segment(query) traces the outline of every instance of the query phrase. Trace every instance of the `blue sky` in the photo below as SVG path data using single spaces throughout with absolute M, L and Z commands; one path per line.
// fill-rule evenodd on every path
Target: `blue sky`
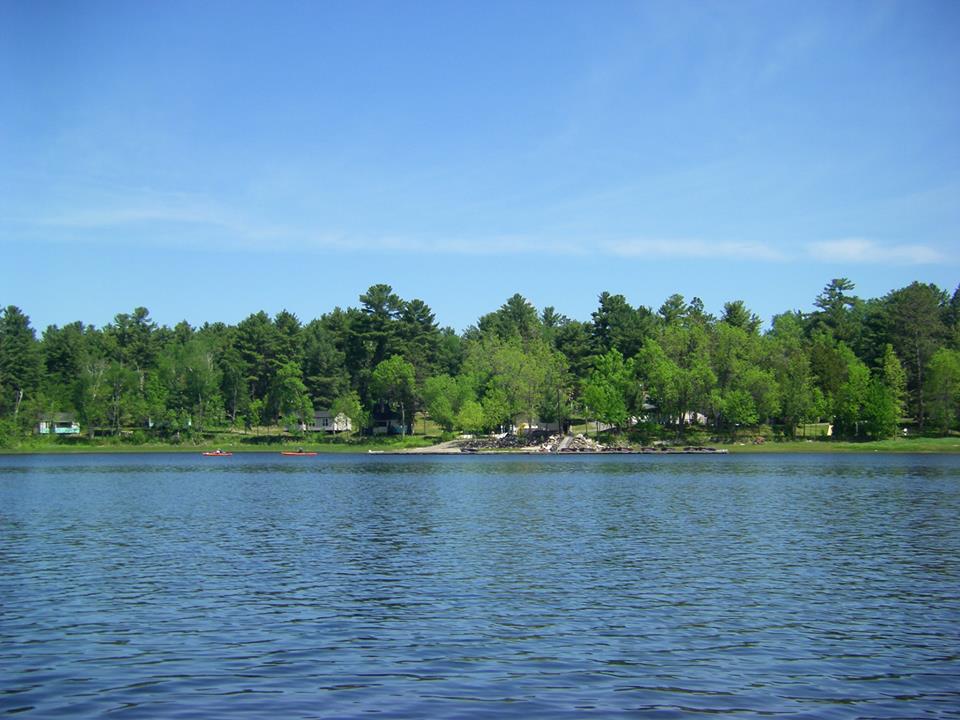
M 672 292 L 701 297 L 713 313 L 727 300 L 742 299 L 765 319 L 786 309 L 806 309 L 831 277 L 849 277 L 863 297 L 874 297 L 918 279 L 953 291 L 960 279 L 960 7 L 956 2 L 417 2 L 59 2 L 2 0 L 0 18 L 0 303 L 19 305 L 38 329 L 79 319 L 99 325 L 142 304 L 163 324 L 239 321 L 254 311 L 290 309 L 305 321 L 356 299 L 370 285 L 385 281 L 407 300 L 419 296 L 435 310 L 439 322 L 461 330 L 517 292 L 577 319 L 587 319 L 604 289 L 656 308 Z

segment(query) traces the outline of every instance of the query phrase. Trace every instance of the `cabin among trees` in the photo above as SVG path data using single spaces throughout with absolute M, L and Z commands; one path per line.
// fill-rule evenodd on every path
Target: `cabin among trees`
M 371 416 L 371 421 L 369 429 L 370 434 L 377 436 L 382 435 L 409 435 L 413 434 L 413 422 L 409 421 L 404 424 L 404 420 L 399 412 L 384 408 L 373 412 Z
M 649 435 L 682 436 L 693 431 L 727 437 L 739 432 L 792 437 L 812 423 L 830 424 L 837 439 L 871 439 L 910 433 L 957 432 L 960 415 L 960 288 L 951 295 L 934 285 L 915 282 L 875 299 L 858 298 L 853 282 L 843 278 L 830 281 L 814 299 L 811 312 L 786 311 L 765 324 L 738 299 L 725 303 L 719 315 L 710 314 L 699 299 L 672 295 L 657 308 L 631 305 L 624 296 L 603 292 L 589 319 L 569 319 L 550 307 L 539 310 L 518 293 L 461 333 L 438 326 L 433 312 L 421 299 L 403 300 L 387 285 L 374 285 L 361 295 L 357 307 L 337 307 L 305 323 L 286 310 L 272 317 L 260 311 L 233 325 L 213 321 L 196 328 L 183 321 L 172 328 L 158 325 L 141 306 L 98 328 L 80 321 L 47 327 L 38 335 L 26 314 L 14 305 L 0 311 L 0 444 L 40 431 L 39 417 L 52 434 L 75 433 L 164 438 L 188 437 L 216 428 L 299 427 L 328 432 L 412 433 L 414 418 L 427 416 L 444 432 L 483 433 L 506 427 L 567 426 L 572 419 Z
M 54 414 L 41 416 L 37 424 L 36 430 L 38 434 L 45 435 L 75 435 L 80 434 L 80 425 L 76 420 L 74 415 L 67 413 L 58 413 Z
M 313 432 L 338 433 L 352 431 L 352 424 L 350 419 L 346 414 L 342 412 L 335 414 L 330 410 L 316 410 L 313 415 L 313 420 L 312 424 L 308 425 L 307 430 Z

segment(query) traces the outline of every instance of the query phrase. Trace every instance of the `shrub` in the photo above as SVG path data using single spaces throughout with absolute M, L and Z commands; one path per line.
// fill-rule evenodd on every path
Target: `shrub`
M 15 426 L 12 420 L 8 420 L 0 419 L 0 448 L 9 448 L 13 447 L 17 439 L 17 435 Z

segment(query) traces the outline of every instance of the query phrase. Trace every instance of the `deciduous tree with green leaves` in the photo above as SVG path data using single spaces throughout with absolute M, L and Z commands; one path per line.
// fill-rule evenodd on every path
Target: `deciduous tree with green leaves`
M 369 414 L 364 408 L 356 391 L 349 391 L 334 400 L 330 409 L 331 413 L 335 418 L 342 414 L 349 419 L 353 430 L 357 432 L 364 430 L 369 424 Z
M 618 350 L 613 349 L 596 358 L 592 372 L 584 384 L 582 396 L 585 404 L 592 412 L 595 418 L 601 422 L 621 428 L 626 426 L 629 416 L 628 404 L 634 394 L 635 374 L 632 360 L 625 360 Z
M 960 351 L 941 347 L 932 357 L 928 367 L 926 392 L 927 402 L 931 419 L 939 430 L 945 433 L 954 428 L 960 415 Z
M 405 360 L 402 356 L 396 355 L 381 362 L 375 367 L 371 377 L 371 392 L 376 399 L 388 406 L 399 410 L 401 414 L 402 434 L 407 432 L 407 417 L 412 417 L 416 395 L 415 371 L 413 365 Z

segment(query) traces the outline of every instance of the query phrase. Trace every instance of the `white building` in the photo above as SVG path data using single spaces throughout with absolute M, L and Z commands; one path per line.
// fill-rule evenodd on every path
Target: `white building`
M 74 416 L 66 413 L 58 413 L 52 415 L 42 416 L 38 423 L 37 430 L 38 434 L 46 434 L 67 435 L 80 433 L 80 424 L 75 420 Z
M 318 410 L 314 412 L 313 424 L 306 428 L 310 431 L 335 433 L 342 432 L 348 432 L 352 430 L 351 420 L 344 413 L 340 413 L 335 416 L 328 410 Z

